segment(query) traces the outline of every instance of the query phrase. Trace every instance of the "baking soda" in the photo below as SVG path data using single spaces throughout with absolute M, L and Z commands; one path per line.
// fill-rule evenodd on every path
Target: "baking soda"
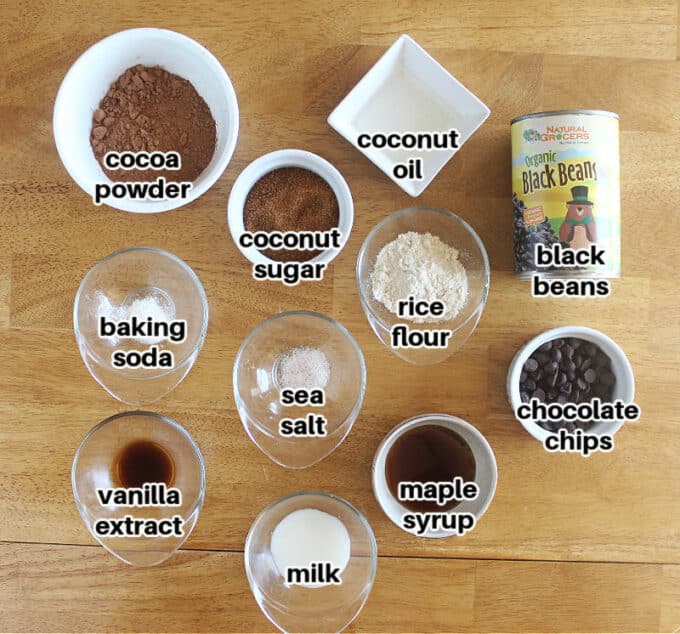
M 146 321 L 150 319 L 154 322 L 171 322 L 175 317 L 175 307 L 170 297 L 162 289 L 148 288 L 135 293 L 131 293 L 121 305 L 114 305 L 103 292 L 97 292 L 97 318 L 104 317 L 110 321 L 130 320 L 134 315 L 139 321 Z M 160 342 L 165 338 L 156 336 L 134 337 L 134 341 L 143 345 L 152 345 Z M 115 347 L 119 342 L 117 337 L 113 337 L 110 342 Z

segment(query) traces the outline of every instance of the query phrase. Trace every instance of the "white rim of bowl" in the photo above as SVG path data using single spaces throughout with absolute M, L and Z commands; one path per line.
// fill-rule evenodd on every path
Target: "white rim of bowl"
M 616 373 L 617 381 L 623 379 L 629 387 L 626 393 L 621 399 L 625 402 L 633 402 L 635 391 L 635 380 L 631 364 L 622 348 L 610 337 L 595 329 L 583 326 L 562 326 L 545 331 L 534 337 L 524 344 L 518 351 L 511 362 L 508 370 L 506 387 L 508 399 L 514 418 L 516 409 L 521 403 L 519 385 L 519 379 L 523 365 L 535 349 L 548 341 L 559 338 L 582 338 L 599 346 L 605 354 L 612 358 L 612 351 L 621 363 L 623 370 L 623 377 Z M 553 434 L 532 420 L 528 421 L 517 419 L 527 432 L 542 443 Z M 591 428 L 590 433 L 614 435 L 623 425 L 624 421 L 619 421 L 598 423 Z
M 383 512 L 395 525 L 405 532 L 416 537 L 432 539 L 454 537 L 456 534 L 445 532 L 428 532 L 422 535 L 416 535 L 399 524 L 399 518 L 392 517 L 383 504 L 382 498 L 378 492 L 378 482 L 384 483 L 385 494 L 401 508 L 401 515 L 411 512 L 400 501 L 395 498 L 389 489 L 384 471 L 378 469 L 378 462 L 382 460 L 383 456 L 386 458 L 395 441 L 409 429 L 427 424 L 436 424 L 454 431 L 461 428 L 470 432 L 480 443 L 490 461 L 493 474 L 492 483 L 485 500 L 479 512 L 475 514 L 476 522 L 485 514 L 494 498 L 498 479 L 498 468 L 494 451 L 486 438 L 474 425 L 454 415 L 439 413 L 428 413 L 412 417 L 398 424 L 390 430 L 380 443 L 374 455 L 372 466 L 372 484 L 374 496 Z
M 345 246 L 353 227 L 354 213 L 354 206 L 350 188 L 340 171 L 326 159 L 314 153 L 299 149 L 281 149 L 263 155 L 253 161 L 240 173 L 231 189 L 227 206 L 227 220 L 232 239 L 241 253 L 253 264 L 266 263 L 284 263 L 269 258 L 255 247 L 242 247 L 239 242 L 240 235 L 246 230 L 242 227 L 245 202 L 250 191 L 255 184 L 268 173 L 277 169 L 288 167 L 299 167 L 313 172 L 325 180 L 332 189 L 338 202 L 339 212 L 338 228 L 346 227 L 341 236 L 340 247 L 336 249 L 330 248 L 306 262 L 311 264 L 332 262 Z M 247 190 L 243 198 L 243 204 L 237 204 L 235 191 Z M 263 163 L 271 163 L 266 171 L 261 172 Z
M 71 82 L 75 81 L 75 76 L 80 67 L 88 63 L 88 58 L 92 51 L 105 43 L 110 43 L 132 32 L 143 34 L 161 33 L 182 41 L 196 48 L 199 52 L 221 77 L 224 85 L 228 111 L 234 115 L 230 117 L 229 126 L 224 133 L 229 141 L 222 156 L 211 170 L 212 174 L 199 187 L 192 187 L 189 198 L 182 200 L 146 201 L 138 201 L 126 199 L 115 199 L 105 202 L 106 206 L 131 213 L 159 213 L 176 209 L 189 204 L 200 197 L 213 186 L 222 175 L 232 158 L 238 139 L 240 117 L 237 98 L 231 79 L 218 59 L 205 47 L 195 40 L 181 33 L 167 29 L 144 27 L 123 30 L 103 38 L 86 49 L 70 67 L 61 83 L 56 96 L 52 120 L 53 137 L 62 163 L 69 175 L 88 196 L 92 197 L 94 193 L 80 177 L 78 171 L 73 163 L 66 159 L 62 149 L 69 141 L 62 138 L 56 124 L 64 106 L 63 95 Z M 139 208 L 140 204 L 145 206 L 144 210 Z

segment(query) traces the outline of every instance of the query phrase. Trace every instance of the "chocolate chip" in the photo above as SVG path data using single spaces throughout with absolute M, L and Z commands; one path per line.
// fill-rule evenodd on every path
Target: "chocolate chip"
M 601 378 L 601 382 L 605 385 L 609 386 L 614 385 L 615 379 L 613 375 L 609 372 L 604 372 Z
M 591 368 L 586 370 L 584 374 L 584 378 L 587 383 L 590 384 L 594 383 L 597 377 L 596 372 Z
M 562 353 L 560 349 L 556 348 L 553 348 L 551 352 L 551 356 L 553 360 L 557 363 L 559 363 L 562 357 Z
M 531 398 L 533 399 L 537 399 L 542 402 L 545 401 L 546 394 L 545 393 L 542 389 L 538 388 L 532 393 Z
M 533 358 L 537 360 L 540 366 L 544 364 L 550 360 L 550 356 L 546 353 L 542 352 L 538 352 L 533 355 Z
M 535 371 L 538 367 L 538 362 L 534 359 L 530 357 L 524 364 L 524 368 L 528 371 L 531 372 Z

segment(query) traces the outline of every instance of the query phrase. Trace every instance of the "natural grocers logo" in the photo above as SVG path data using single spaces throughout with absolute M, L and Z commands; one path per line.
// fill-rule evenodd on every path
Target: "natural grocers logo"
M 531 128 L 524 131 L 523 136 L 525 140 L 530 143 L 536 142 L 540 140 L 540 134 L 538 130 L 532 129 Z
M 529 128 L 523 132 L 523 136 L 526 142 L 533 143 L 540 141 L 546 142 L 549 141 L 555 141 L 561 143 L 576 143 L 588 141 L 591 136 L 584 126 L 547 126 L 544 131 Z

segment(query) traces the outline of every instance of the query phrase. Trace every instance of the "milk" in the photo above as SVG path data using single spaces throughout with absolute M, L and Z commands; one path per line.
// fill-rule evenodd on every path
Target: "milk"
M 272 533 L 270 548 L 276 569 L 285 580 L 287 568 L 306 568 L 317 562 L 330 562 L 342 572 L 349 562 L 351 552 L 351 543 L 348 531 L 342 522 L 334 516 L 317 509 L 308 508 L 294 511 L 281 520 Z M 302 586 L 312 588 L 320 588 L 322 584 L 309 583 Z

